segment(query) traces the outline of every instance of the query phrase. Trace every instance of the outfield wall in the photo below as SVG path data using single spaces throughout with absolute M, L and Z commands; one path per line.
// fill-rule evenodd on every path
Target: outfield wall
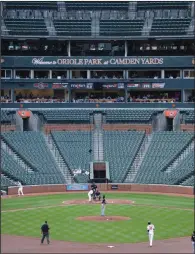
M 111 184 L 97 184 L 99 190 L 102 191 L 111 191 L 115 192 L 119 191 L 136 192 L 158 193 L 167 194 L 169 193 L 189 195 L 194 195 L 194 191 L 193 187 L 178 186 L 162 185 L 158 185 L 126 184 L 120 184 L 115 183 Z M 82 191 L 80 190 L 76 190 L 79 188 L 72 188 L 72 190 L 67 190 L 67 186 L 65 184 L 63 185 L 59 184 L 61 185 L 46 185 L 24 186 L 23 189 L 24 194 L 55 193 L 63 192 Z M 18 187 L 9 187 L 8 190 L 8 195 L 17 195 Z M 90 189 L 90 185 L 88 184 L 80 184 L 80 186 L 88 185 L 89 190 Z M 70 186 L 79 186 L 79 184 L 77 185 L 73 184 Z

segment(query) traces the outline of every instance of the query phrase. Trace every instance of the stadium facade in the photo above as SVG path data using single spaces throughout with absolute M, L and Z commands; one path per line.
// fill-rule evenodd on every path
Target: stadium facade
M 114 4 L 102 2 L 53 2 L 49 3 L 43 2 L 40 7 L 39 2 L 3 2 L 1 6 L 2 10 L 2 56 L 1 60 L 2 96 L 9 98 L 9 102 L 21 101 L 16 99 L 31 96 L 38 98 L 42 97 L 59 99 L 64 102 L 108 102 L 147 102 L 152 101 L 145 95 L 150 94 L 150 98 L 154 98 L 161 102 L 177 102 L 181 103 L 192 102 L 194 97 L 194 21 L 194 3 L 189 1 L 155 3 L 145 2 L 114 2 Z M 64 104 L 59 107 L 68 107 Z

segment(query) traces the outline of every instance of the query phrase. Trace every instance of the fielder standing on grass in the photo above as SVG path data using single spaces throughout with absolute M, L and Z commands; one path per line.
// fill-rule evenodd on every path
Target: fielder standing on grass
M 48 245 L 50 243 L 49 236 L 49 231 L 50 229 L 48 223 L 47 225 L 47 221 L 45 221 L 45 222 L 41 227 L 41 233 L 42 235 L 41 244 L 43 244 L 45 237 L 47 240 Z
M 149 244 L 151 248 L 153 243 L 154 232 L 155 228 L 153 224 L 150 223 L 152 222 L 148 222 L 147 230 L 149 238 Z
M 193 253 L 195 253 L 195 231 L 193 231 L 191 238 L 192 243 Z

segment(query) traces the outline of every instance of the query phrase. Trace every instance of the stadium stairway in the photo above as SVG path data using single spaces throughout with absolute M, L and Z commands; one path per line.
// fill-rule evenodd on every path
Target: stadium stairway
M 142 143 L 141 144 L 140 148 L 137 153 L 133 162 L 130 167 L 125 180 L 123 181 L 126 183 L 130 183 L 134 182 L 134 180 L 139 169 L 143 160 L 150 145 L 152 139 L 152 135 L 154 134 L 149 134 L 145 136 Z
M 48 17 L 44 17 L 44 23 L 45 21 L 46 28 L 49 34 L 49 36 L 56 36 L 57 35 L 54 24 L 53 25 L 53 20 L 52 19 Z
M 103 140 L 102 122 L 102 114 L 100 113 L 94 115 L 94 124 L 95 128 L 93 132 L 92 139 L 93 147 L 93 151 L 94 161 L 103 161 L 104 158 L 103 153 L 104 155 Z
M 69 169 L 67 163 L 63 157 L 61 155 L 60 151 L 58 150 L 57 143 L 56 145 L 54 138 L 53 140 L 52 134 L 50 135 L 44 135 L 45 140 L 47 145 L 50 150 L 53 157 L 56 162 L 57 166 L 58 164 L 59 169 L 64 177 L 65 180 L 68 184 L 73 183 L 73 177 L 70 170 Z

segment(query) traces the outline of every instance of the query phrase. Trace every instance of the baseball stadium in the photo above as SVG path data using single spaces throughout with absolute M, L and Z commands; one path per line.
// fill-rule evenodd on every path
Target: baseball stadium
M 1 18 L 1 253 L 194 253 L 195 242 L 194 221 L 194 113 L 195 91 L 194 83 L 195 71 L 195 1 L 65 1 L 0 1 Z

